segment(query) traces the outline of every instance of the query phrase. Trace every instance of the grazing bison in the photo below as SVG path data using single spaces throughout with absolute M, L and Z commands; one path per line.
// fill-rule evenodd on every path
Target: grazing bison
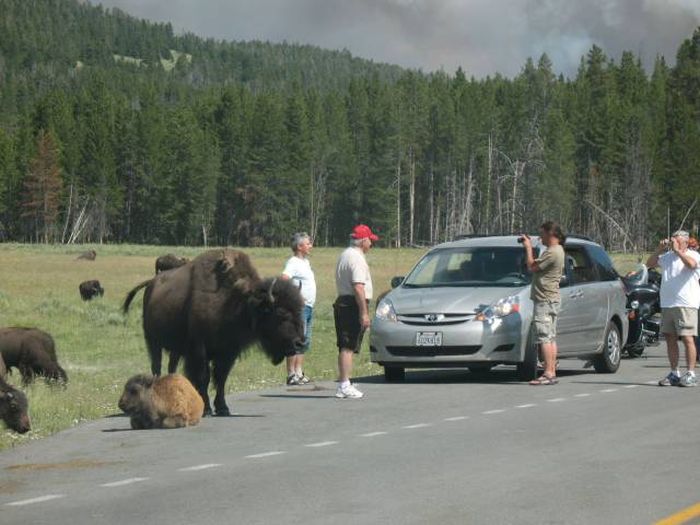
M 161 272 L 177 268 L 186 264 L 189 260 L 184 257 L 178 257 L 173 254 L 167 254 L 157 258 L 155 264 L 155 273 L 157 274 Z
M 143 374 L 134 376 L 127 381 L 122 395 L 119 401 L 119 408 L 131 417 L 131 429 L 170 428 L 176 428 L 195 425 L 199 423 L 203 413 L 204 405 L 202 398 L 189 381 L 183 376 L 179 374 L 172 374 L 161 377 L 149 376 Z
M 48 333 L 34 328 L 11 327 L 0 329 L 0 353 L 9 372 L 13 366 L 18 369 L 22 377 L 22 381 L 24 385 L 31 383 L 36 375 L 44 376 L 46 380 L 54 380 L 67 383 L 68 379 L 65 371 L 59 365 L 57 360 L 54 340 Z
M 82 282 L 79 286 L 79 290 L 81 297 L 84 301 L 88 301 L 98 296 L 102 297 L 104 294 L 104 290 L 98 280 L 89 280 Z
M 28 402 L 25 394 L 5 382 L 4 377 L 0 376 L 0 419 L 3 420 L 7 427 L 21 434 L 28 432 L 31 428 L 30 419 L 28 413 Z M 3 361 L 0 356 L 0 363 Z
M 85 260 L 94 261 L 96 258 L 97 254 L 95 250 L 90 250 L 88 251 L 83 252 L 76 258 L 79 260 Z
M 230 414 L 225 399 L 225 383 L 232 366 L 243 350 L 257 341 L 266 355 L 276 364 L 302 347 L 304 339 L 301 315 L 303 304 L 298 288 L 289 281 L 260 278 L 245 253 L 234 250 L 211 250 L 180 267 L 157 275 L 152 279 L 139 284 L 126 297 L 123 308 L 126 313 L 133 298 L 141 288 L 145 288 L 143 304 L 143 327 L 153 375 L 159 375 L 161 370 L 161 349 L 167 349 L 172 355 L 185 358 L 185 373 L 203 398 L 205 414 L 211 413 L 207 391 L 210 378 L 209 362 L 212 362 L 212 373 L 216 388 L 214 404 L 217 416 Z

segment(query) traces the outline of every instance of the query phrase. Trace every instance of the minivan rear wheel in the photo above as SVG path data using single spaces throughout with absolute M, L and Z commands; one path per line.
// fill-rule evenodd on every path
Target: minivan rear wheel
M 608 323 L 605 333 L 602 352 L 594 357 L 593 364 L 597 373 L 614 373 L 619 369 L 622 348 L 620 332 L 616 324 L 612 321 Z
M 405 369 L 401 367 L 388 366 L 384 366 L 384 373 L 385 381 L 390 382 L 399 382 L 404 381 L 405 377 Z
M 523 361 L 517 365 L 517 374 L 520 381 L 531 381 L 537 378 L 538 350 L 538 345 L 535 340 L 534 330 L 531 328 L 528 335 Z

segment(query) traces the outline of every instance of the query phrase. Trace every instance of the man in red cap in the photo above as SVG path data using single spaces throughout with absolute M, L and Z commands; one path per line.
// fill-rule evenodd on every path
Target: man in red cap
M 352 230 L 350 246 L 341 253 L 336 266 L 336 285 L 338 296 L 334 304 L 334 316 L 339 354 L 338 360 L 339 380 L 336 397 L 358 399 L 364 394 L 350 383 L 354 354 L 359 353 L 364 332 L 370 327 L 369 303 L 373 295 L 373 287 L 369 268 L 365 256 L 372 246 L 372 242 L 379 239 L 367 225 L 359 224 Z

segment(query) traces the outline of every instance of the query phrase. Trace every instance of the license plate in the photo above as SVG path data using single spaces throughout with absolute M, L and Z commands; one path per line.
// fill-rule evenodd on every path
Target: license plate
M 438 346 L 442 346 L 442 332 L 418 332 L 416 335 L 416 346 L 433 347 Z

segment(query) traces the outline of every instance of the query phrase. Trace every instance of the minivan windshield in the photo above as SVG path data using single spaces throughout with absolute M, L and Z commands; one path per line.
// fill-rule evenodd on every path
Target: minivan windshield
M 424 256 L 403 282 L 403 286 L 410 288 L 449 287 L 516 287 L 530 284 L 531 276 L 527 269 L 524 250 L 519 247 L 459 247 L 433 250 Z

